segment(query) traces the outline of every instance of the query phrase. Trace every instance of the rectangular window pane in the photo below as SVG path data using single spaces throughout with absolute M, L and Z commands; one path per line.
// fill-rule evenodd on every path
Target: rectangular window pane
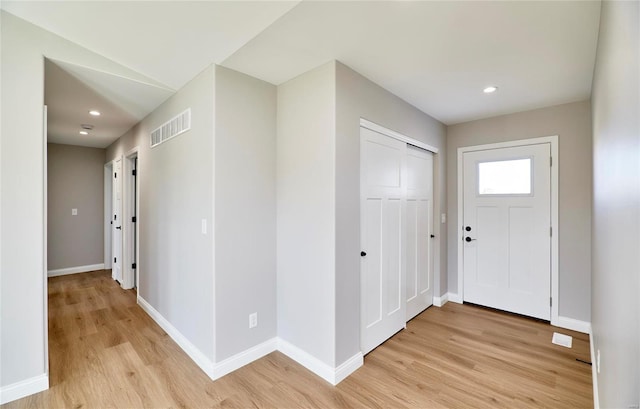
M 478 163 L 479 195 L 485 195 L 514 194 L 531 194 L 531 158 L 524 159 Z

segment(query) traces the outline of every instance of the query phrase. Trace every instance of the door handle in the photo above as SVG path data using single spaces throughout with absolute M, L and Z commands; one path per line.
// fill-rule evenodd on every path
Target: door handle
M 121 226 L 117 226 L 116 229 L 121 230 Z
M 364 251 L 361 251 L 360 255 L 363 257 L 367 255 L 368 254 Z
M 477 239 L 473 239 L 470 237 L 466 237 L 465 240 L 467 242 L 475 241 Z
M 434 234 L 430 234 L 430 238 L 435 238 L 435 235 Z

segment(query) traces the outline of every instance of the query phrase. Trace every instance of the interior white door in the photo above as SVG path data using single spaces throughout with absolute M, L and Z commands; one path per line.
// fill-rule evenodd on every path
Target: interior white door
M 112 241 L 112 254 L 113 258 L 112 271 L 112 278 L 122 283 L 122 213 L 122 159 L 118 159 L 114 162 L 113 169 L 113 196 L 113 206 Z
M 466 301 L 550 321 L 551 243 L 551 200 L 550 143 L 532 145 L 468 152 L 463 153 L 463 208 L 463 260 L 464 280 L 463 297 Z
M 406 292 L 407 301 L 406 320 L 408 321 L 432 305 L 433 301 L 433 201 L 433 153 L 408 145 L 407 150 L 407 205 L 406 215 L 407 221 L 406 250 Z
M 365 128 L 361 128 L 361 311 L 361 351 L 366 354 L 404 327 L 406 322 L 405 252 L 406 198 L 406 172 L 407 148 L 405 143 L 388 137 Z

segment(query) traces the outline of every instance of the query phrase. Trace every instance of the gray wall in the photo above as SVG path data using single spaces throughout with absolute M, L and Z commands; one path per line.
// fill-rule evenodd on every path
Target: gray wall
M 213 65 L 202 72 L 126 134 L 107 148 L 106 161 L 120 157 L 135 146 L 140 148 L 138 159 L 139 207 L 139 255 L 138 266 L 139 282 L 138 295 L 149 303 L 211 361 L 215 361 L 214 347 L 213 200 L 214 70 Z M 150 133 L 159 126 L 190 107 L 191 108 L 191 130 L 150 149 Z M 207 236 L 201 233 L 201 219 L 206 219 L 209 227 Z
M 215 256 L 216 361 L 220 361 L 276 336 L 276 86 L 216 65 L 215 106 Z M 258 326 L 252 329 L 248 328 L 248 315 L 254 312 L 258 312 Z
M 457 243 L 460 237 L 457 231 L 457 149 L 462 147 L 554 135 L 559 136 L 559 158 L 554 160 L 559 166 L 559 316 L 590 322 L 591 264 L 591 206 L 592 162 L 590 101 L 583 101 L 453 125 L 447 128 L 447 168 L 449 239 L 449 292 L 458 293 Z
M 0 162 L 0 320 L 2 327 L 0 338 L 0 387 L 46 374 L 45 304 L 46 300 L 44 246 L 45 179 L 44 174 L 46 141 L 43 135 L 44 73 L 44 56 L 90 67 L 152 84 L 156 82 L 11 15 L 0 10 L 1 47 L 2 51 L 1 70 L 2 93 L 1 97 Z
M 335 362 L 335 114 L 335 62 L 330 62 L 278 86 L 277 107 L 277 276 L 278 336 L 332 367 Z
M 105 149 L 92 148 L 48 143 L 47 147 L 48 189 L 48 270 L 99 264 L 104 263 L 104 177 Z M 71 208 L 79 209 L 77 216 L 72 216 Z
M 601 370 L 597 378 L 601 408 L 637 408 L 640 404 L 640 123 L 640 63 L 640 14 L 638 2 L 615 2 L 603 1 L 602 6 L 600 31 L 592 95 L 594 168 L 593 173 L 593 223 L 592 326 L 594 347 L 601 352 Z
M 335 245 L 336 259 L 335 271 L 336 313 L 336 365 L 341 364 L 360 350 L 360 198 L 359 194 L 360 180 L 360 117 L 438 148 L 440 152 L 434 156 L 434 204 L 435 220 L 439 221 L 440 209 L 446 209 L 445 158 L 445 126 L 441 123 L 342 64 L 338 62 L 336 66 L 336 126 L 335 215 L 336 237 Z M 435 283 L 434 295 L 438 296 L 447 291 L 446 268 L 446 228 L 437 221 L 434 226 L 436 238 Z

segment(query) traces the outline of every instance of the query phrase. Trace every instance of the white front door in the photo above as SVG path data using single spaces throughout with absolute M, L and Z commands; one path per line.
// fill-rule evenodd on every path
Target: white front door
M 433 301 L 433 242 L 432 238 L 433 226 L 433 153 L 408 145 L 407 150 L 407 198 L 406 273 L 407 302 L 406 321 L 410 320 L 431 305 Z
M 463 297 L 465 301 L 542 319 L 550 321 L 551 267 L 551 202 L 550 143 L 468 152 L 463 153 L 463 259 L 464 281 Z
M 122 160 L 119 159 L 114 162 L 113 169 L 113 196 L 112 241 L 112 254 L 113 258 L 112 271 L 112 278 L 122 283 L 122 206 Z
M 362 352 L 366 354 L 404 327 L 406 322 L 405 252 L 406 198 L 407 180 L 406 173 L 407 147 L 405 143 L 388 137 L 365 128 L 361 128 L 361 327 L 361 342 Z

